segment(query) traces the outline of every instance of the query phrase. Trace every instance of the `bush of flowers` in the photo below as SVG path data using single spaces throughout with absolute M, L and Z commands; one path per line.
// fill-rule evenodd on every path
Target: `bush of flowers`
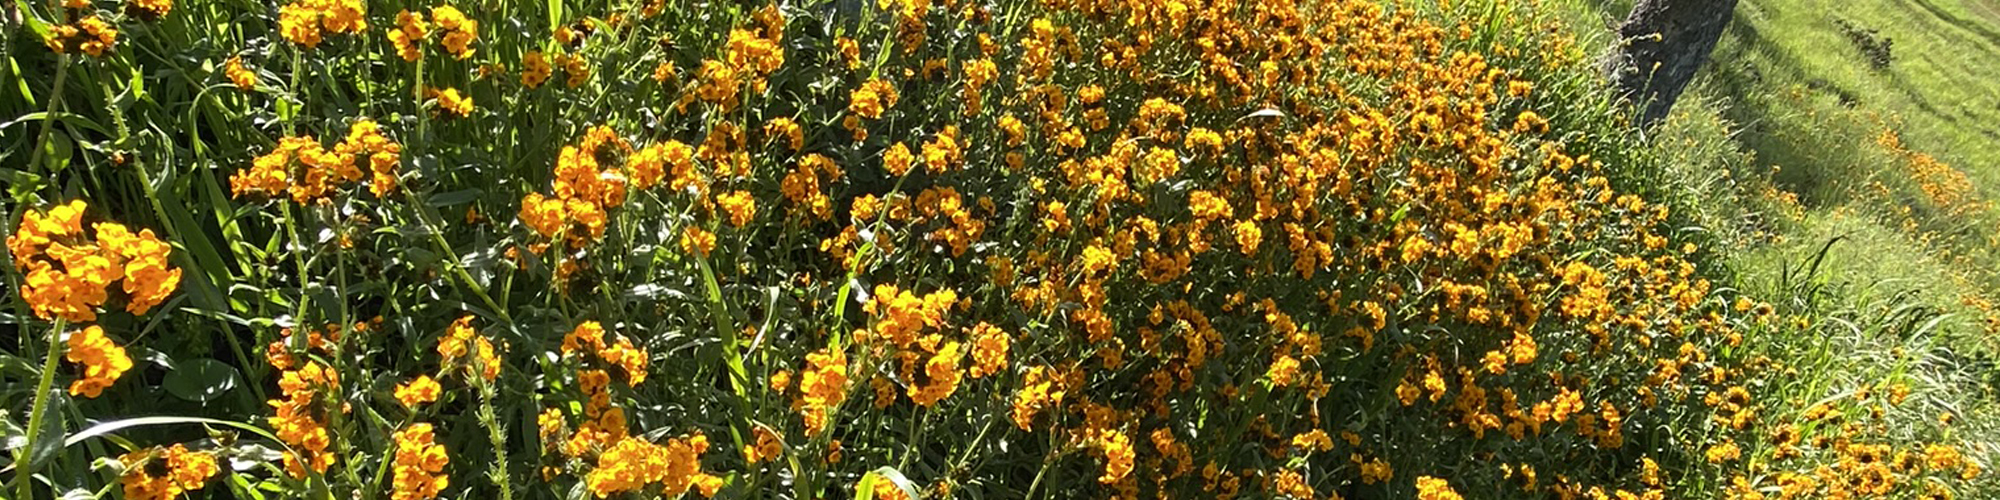
M 1800 373 L 1765 336 L 1814 329 L 1813 320 L 1742 295 L 1658 186 L 1577 47 L 1537 5 L 1505 2 L 808 0 L 803 2 L 238 0 L 23 1 L 10 35 L 9 170 L 7 359 L 8 492 L 20 498 L 1197 498 L 1903 498 L 1985 490 L 1986 448 L 1952 437 L 1966 423 L 1927 405 L 1899 375 L 1845 389 L 1792 387 Z

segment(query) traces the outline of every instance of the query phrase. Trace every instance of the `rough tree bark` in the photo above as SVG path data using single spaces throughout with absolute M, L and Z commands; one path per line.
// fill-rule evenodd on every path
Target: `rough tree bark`
M 1625 43 L 1606 60 L 1606 69 L 1614 89 L 1637 109 L 1640 126 L 1649 127 L 1662 120 L 1714 48 L 1732 16 L 1737 0 L 1638 0 L 1628 17 L 1616 30 Z

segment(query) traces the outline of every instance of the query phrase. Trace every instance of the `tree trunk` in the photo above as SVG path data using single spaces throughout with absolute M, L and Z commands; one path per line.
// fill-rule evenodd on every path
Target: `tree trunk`
M 1617 30 L 1624 43 L 1605 63 L 1610 80 L 1617 92 L 1637 109 L 1640 126 L 1649 127 L 1662 120 L 1714 48 L 1732 16 L 1737 0 L 1638 0 L 1628 17 Z

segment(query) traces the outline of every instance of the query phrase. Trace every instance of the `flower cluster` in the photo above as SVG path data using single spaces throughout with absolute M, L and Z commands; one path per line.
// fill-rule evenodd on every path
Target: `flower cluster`
M 473 316 L 463 316 L 453 322 L 439 341 L 436 349 L 447 372 L 455 371 L 462 368 L 468 376 L 476 375 L 489 382 L 498 378 L 504 364 L 492 342 L 486 337 L 478 334 L 472 326 Z
M 522 199 L 521 221 L 544 237 L 553 238 L 566 237 L 572 246 L 579 246 L 602 237 L 609 219 L 607 211 L 625 203 L 628 180 L 617 164 L 600 165 L 600 158 L 606 155 L 623 155 L 632 153 L 632 146 L 608 126 L 598 126 L 590 129 L 580 143 L 563 147 L 554 169 L 553 196 L 545 196 L 538 192 L 531 192 Z
M 276 410 L 268 421 L 277 436 L 292 448 L 284 452 L 285 467 L 294 478 L 305 478 L 307 466 L 317 473 L 323 474 L 338 461 L 338 456 L 329 449 L 333 438 L 326 426 L 328 413 L 339 411 L 322 397 L 339 390 L 339 374 L 317 361 L 306 361 L 295 369 L 286 369 L 278 359 L 273 359 L 273 366 L 284 370 L 279 385 L 284 397 L 267 402 Z
M 241 56 L 236 56 L 231 58 L 225 63 L 224 70 L 226 77 L 238 88 L 245 91 L 250 91 L 255 89 L 257 82 L 257 74 L 243 64 Z
M 652 443 L 636 437 L 624 437 L 598 457 L 595 468 L 587 476 L 585 481 L 590 492 L 599 498 L 622 492 L 636 491 L 651 485 L 659 485 L 658 494 L 664 497 L 678 497 L 693 488 L 705 497 L 712 497 L 723 484 L 722 478 L 703 473 L 699 469 L 699 456 L 707 452 L 708 444 L 707 436 L 697 433 L 690 436 L 670 439 L 664 445 Z
M 98 308 L 111 299 L 106 287 L 120 282 L 127 298 L 125 309 L 132 314 L 144 314 L 165 300 L 179 285 L 183 271 L 167 264 L 171 248 L 147 228 L 134 235 L 122 224 L 105 222 L 92 225 L 95 239 L 85 233 L 82 218 L 89 207 L 81 199 L 46 210 L 27 210 L 14 234 L 6 241 L 17 268 L 26 276 L 20 294 L 37 316 L 50 319 L 59 317 L 72 321 L 95 321 Z
M 909 477 L 872 482 L 879 497 L 1462 498 L 1459 489 L 1494 496 L 1661 499 L 1686 483 L 1756 497 L 1910 497 L 1988 480 L 1989 449 L 1907 435 L 1957 435 L 1906 386 L 1865 386 L 1826 396 L 1764 392 L 1802 390 L 1747 344 L 1776 329 L 1811 330 L 1709 281 L 1691 232 L 1666 206 L 1634 195 L 1622 138 L 1596 136 L 1576 124 L 1609 119 L 1537 96 L 1586 91 L 1543 78 L 1566 42 L 1515 16 L 1532 9 L 1503 3 L 1479 11 L 1378 1 L 978 3 L 880 0 L 881 25 L 850 25 L 774 1 L 741 9 L 694 9 L 679 0 L 516 13 L 419 3 L 390 17 L 359 0 L 292 0 L 268 38 L 386 122 L 356 118 L 339 144 L 284 137 L 228 180 L 235 198 L 287 198 L 324 217 L 226 217 L 222 234 L 272 244 L 187 246 L 234 281 L 190 308 L 268 341 L 272 328 L 375 309 L 396 319 L 283 331 L 264 351 L 279 389 L 263 422 L 285 449 L 286 483 L 340 494 L 366 483 L 398 500 L 429 500 L 487 461 L 452 460 L 443 443 L 494 459 L 495 478 L 599 497 L 756 494 L 722 490 L 782 486 L 806 497 L 836 496 L 885 462 Z M 107 303 L 137 314 L 159 307 L 179 286 L 169 245 L 147 230 L 85 223 L 83 202 L 29 211 L 8 243 L 23 283 L 19 294 L 37 317 L 92 322 Z M 73 396 L 97 397 L 133 367 L 123 348 L 96 325 L 68 334 Z M 127 459 L 127 497 L 173 497 L 213 476 L 216 456 L 169 449 L 149 464 Z M 1977 202 L 1963 172 L 1907 152 L 1914 178 L 1934 205 Z M 402 145 L 388 139 L 397 120 L 445 117 L 423 132 L 425 163 L 478 165 L 400 173 Z M 61 52 L 113 53 L 117 31 L 93 16 L 51 40 Z M 347 103 L 281 102 L 288 126 L 317 127 L 347 119 L 313 115 Z M 259 82 L 243 56 L 266 57 L 254 41 L 218 75 L 246 92 Z M 358 55 L 310 51 L 327 35 L 391 29 L 330 47 Z M 312 255 L 311 234 L 340 238 L 328 258 Z M 1024 486 L 1004 484 L 1038 463 L 1052 473 Z M 692 429 L 727 429 L 726 453 Z M 417 78 L 346 87 L 342 77 Z M 460 496 L 484 497 L 484 482 L 460 481 Z M 1498 467 L 1461 468 L 1452 457 L 1474 456 Z M 352 251 L 347 234 L 370 234 L 374 244 Z M 478 418 L 430 419 L 477 405 Z M 264 94 L 222 95 L 223 102 L 269 101 Z M 171 238 L 202 237 L 202 227 L 171 229 Z
M 251 167 L 230 175 L 231 194 L 236 197 L 289 195 L 293 201 L 302 204 L 329 197 L 338 189 L 362 180 L 364 173 L 356 163 L 361 157 L 367 160 L 370 191 L 378 197 L 385 197 L 397 188 L 402 145 L 385 137 L 378 122 L 365 118 L 354 121 L 343 141 L 328 150 L 311 136 L 283 137 L 272 151 L 254 159 Z
M 433 427 L 430 423 L 417 423 L 395 432 L 393 437 L 396 444 L 393 469 L 393 488 L 390 498 L 394 500 L 425 500 L 436 498 L 449 484 L 449 477 L 443 472 L 450 460 L 443 446 L 434 442 Z
M 128 0 L 128 12 L 135 12 L 142 18 L 148 20 L 155 20 L 170 13 L 173 7 L 173 0 Z
M 105 336 L 99 326 L 93 325 L 69 335 L 66 359 L 83 367 L 84 377 L 73 381 L 68 391 L 73 396 L 78 395 L 89 398 L 97 397 L 133 365 L 124 349 Z
M 395 398 L 407 408 L 414 409 L 420 405 L 437 401 L 442 389 L 441 385 L 428 375 L 421 375 L 411 381 L 397 386 L 394 391 Z
M 462 94 L 457 88 L 444 88 L 443 90 L 431 89 L 426 89 L 426 95 L 436 101 L 438 109 L 461 118 L 468 117 L 476 110 L 472 96 Z
M 209 479 L 220 470 L 214 453 L 192 451 L 179 443 L 169 448 L 140 450 L 124 454 L 118 459 L 124 466 L 125 472 L 120 481 L 124 498 L 131 500 L 176 500 L 184 493 L 201 490 Z
M 846 399 L 849 385 L 848 370 L 848 360 L 843 350 L 823 350 L 807 355 L 807 366 L 803 371 L 800 387 L 800 395 L 794 406 L 800 413 L 808 435 L 819 435 L 827 428 L 833 413 Z
M 94 57 L 102 57 L 116 46 L 119 30 L 97 15 L 89 15 L 72 22 L 51 27 L 44 42 L 53 52 L 66 54 L 80 51 Z
M 454 58 L 462 60 L 472 55 L 475 51 L 469 47 L 477 39 L 479 24 L 477 20 L 468 18 L 458 9 L 448 4 L 432 7 L 432 17 L 436 25 L 444 33 L 439 41 Z
M 614 343 L 604 340 L 605 332 L 601 324 L 595 321 L 587 321 L 580 324 L 562 339 L 561 354 L 568 355 L 579 352 L 594 353 L 597 359 L 608 365 L 620 367 L 625 372 L 627 385 L 635 387 L 647 378 L 648 353 L 642 348 L 636 347 L 630 339 L 621 335 Z
M 367 30 L 367 4 L 360 0 L 295 0 L 279 9 L 280 32 L 285 39 L 307 48 L 317 48 L 321 42 L 325 33 L 344 34 L 356 34 Z

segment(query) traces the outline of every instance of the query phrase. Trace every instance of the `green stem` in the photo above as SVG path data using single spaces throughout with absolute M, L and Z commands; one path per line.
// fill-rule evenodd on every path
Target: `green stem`
M 299 237 L 297 226 L 301 221 L 295 217 L 290 203 L 280 202 L 289 244 L 292 248 L 286 250 L 292 254 L 296 267 L 299 294 L 297 308 L 293 320 L 294 326 L 300 334 L 292 336 L 292 348 L 299 352 L 306 352 L 308 335 L 302 334 L 312 329 L 307 319 L 311 298 L 308 284 L 310 276 L 306 259 L 302 250 L 305 244 Z
M 711 320 L 722 340 L 723 354 L 734 398 L 730 400 L 738 416 L 732 420 L 731 433 L 738 448 L 745 444 L 748 431 L 742 424 L 752 416 L 748 405 L 748 376 L 742 359 L 740 342 L 733 319 L 729 313 L 717 280 L 707 257 L 695 252 L 689 252 L 694 255 L 695 261 L 702 276 L 710 309 Z
M 480 393 L 481 399 L 478 417 L 489 432 L 489 439 L 494 449 L 495 457 L 489 472 L 489 478 L 500 490 L 500 500 L 511 500 L 511 486 L 506 470 L 508 459 L 504 429 L 500 424 L 495 414 L 492 402 L 497 395 L 492 383 L 481 378 L 479 374 L 468 374 L 470 379 L 474 379 Z M 475 361 L 475 366 L 484 363 L 481 361 Z
M 58 362 L 61 343 L 61 333 L 66 326 L 66 319 L 57 318 L 49 335 L 49 343 L 45 360 L 40 376 L 25 435 L 24 443 L 16 457 L 15 470 L 15 478 L 16 498 L 30 499 L 33 462 L 32 458 L 40 432 Z
M 458 279 L 495 314 L 506 323 L 513 324 L 510 313 L 491 298 L 488 293 L 464 268 L 458 254 L 442 235 L 442 223 L 431 219 L 432 210 L 423 196 L 412 190 L 404 190 L 414 200 L 417 217 L 424 226 L 434 243 L 448 260 L 447 265 Z
M 37 146 L 31 154 L 29 165 L 30 171 L 39 171 L 41 166 L 41 157 L 46 148 L 55 124 L 56 116 L 62 102 L 63 89 L 71 56 L 67 54 L 60 54 L 58 58 L 58 64 L 55 78 L 51 91 L 50 101 L 43 118 L 43 129 L 37 141 Z

